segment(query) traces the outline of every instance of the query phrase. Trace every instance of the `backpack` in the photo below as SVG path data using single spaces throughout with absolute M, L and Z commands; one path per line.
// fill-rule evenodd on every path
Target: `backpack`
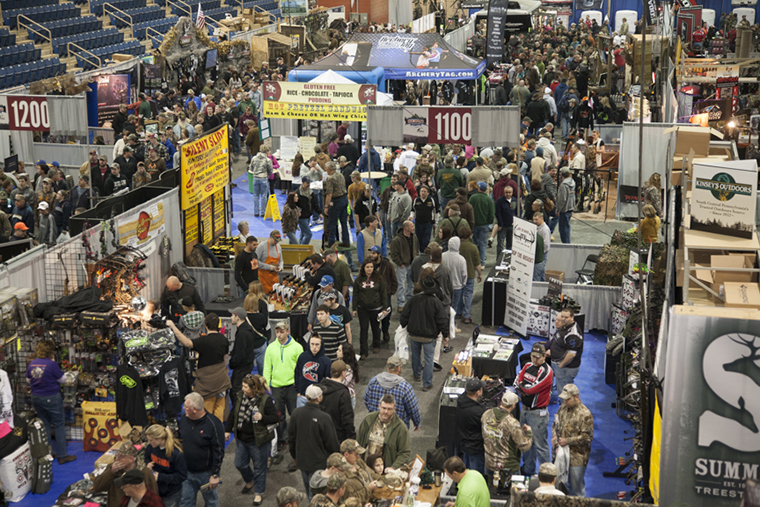
M 569 100 L 569 96 L 570 94 L 566 91 L 563 95 L 560 101 L 559 107 L 561 112 L 568 112 L 570 111 Z
M 184 284 L 186 283 L 195 286 L 197 285 L 195 278 L 191 275 L 187 267 L 184 262 L 180 261 L 172 265 L 171 272 L 170 274 L 178 277 L 180 281 Z
M 544 208 L 546 212 L 550 212 L 554 210 L 555 206 L 555 202 L 547 196 L 544 200 Z

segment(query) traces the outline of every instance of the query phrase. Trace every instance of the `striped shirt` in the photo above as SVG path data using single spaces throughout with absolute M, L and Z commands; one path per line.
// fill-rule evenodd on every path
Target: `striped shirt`
M 322 338 L 325 354 L 333 361 L 337 360 L 337 350 L 341 344 L 347 341 L 347 337 L 344 327 L 333 323 L 326 327 L 317 322 L 313 327 L 313 331 L 317 333 Z

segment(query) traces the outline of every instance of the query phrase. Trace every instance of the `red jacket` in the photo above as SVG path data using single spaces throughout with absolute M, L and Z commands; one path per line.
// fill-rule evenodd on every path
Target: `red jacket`
M 515 384 L 521 394 L 523 404 L 523 408 L 546 408 L 550 401 L 553 378 L 553 372 L 551 367 L 545 363 L 540 366 L 535 365 L 531 362 L 528 362 L 518 375 Z
M 412 199 L 414 199 L 418 196 L 417 191 L 411 179 L 407 177 L 405 185 L 407 190 L 409 193 Z
M 146 489 L 146 493 L 136 507 L 164 507 L 165 505 L 163 501 L 158 494 L 154 492 L 150 489 Z M 120 502 L 119 507 L 127 507 L 130 500 L 130 496 L 124 496 Z

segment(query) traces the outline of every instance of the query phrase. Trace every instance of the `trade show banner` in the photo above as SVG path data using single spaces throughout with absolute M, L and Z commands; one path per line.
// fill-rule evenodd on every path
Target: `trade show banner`
M 691 229 L 714 233 L 751 239 L 755 228 L 756 188 L 758 177 L 756 159 L 748 160 L 702 163 L 696 161 L 693 165 L 694 181 L 691 210 Z
M 159 202 L 145 208 L 138 208 L 126 214 L 119 217 L 117 225 L 119 241 L 119 245 L 127 245 L 135 247 L 151 240 L 157 237 L 165 232 L 164 207 L 163 202 Z
M 195 140 L 185 143 L 181 148 L 181 210 L 186 210 L 204 200 L 226 186 L 229 181 L 228 125 L 224 124 L 217 129 Z
M 130 89 L 131 83 L 130 74 L 110 74 L 96 77 L 97 87 L 98 119 L 100 127 L 107 121 L 112 121 L 118 109 L 120 104 L 130 104 Z
M 43 96 L 30 96 L 4 96 L 0 97 L 0 129 L 5 130 L 28 131 L 50 131 L 50 118 L 47 97 Z
M 755 311 L 725 308 L 701 308 L 676 306 L 671 309 L 664 388 L 660 472 L 660 485 L 679 485 L 660 488 L 659 506 L 718 507 L 736 506 L 743 497 L 746 479 L 757 480 L 760 467 L 760 362 L 760 322 Z
M 537 226 L 533 223 L 515 217 L 513 225 L 513 237 L 509 283 L 507 289 L 507 301 L 504 325 L 523 335 L 527 333 L 535 255 L 537 236 Z
M 399 111 L 403 122 L 401 130 L 394 125 L 384 125 L 385 121 L 390 120 L 390 114 L 380 122 L 368 121 L 368 132 L 374 141 L 373 132 L 383 131 L 384 139 L 397 133 L 403 134 L 403 138 L 398 139 L 397 145 L 412 142 L 422 144 L 458 144 L 480 146 L 519 146 L 520 113 L 518 106 L 479 106 L 475 107 L 429 106 L 410 106 Z M 393 129 L 388 133 L 386 129 Z
M 495 63 L 502 60 L 504 52 L 504 41 L 508 2 L 507 0 L 491 0 L 488 9 L 486 47 L 486 54 L 487 64 Z
M 377 96 L 377 86 L 368 84 L 335 84 L 288 82 L 277 82 L 265 81 L 263 85 L 263 104 L 264 116 L 271 118 L 366 121 L 367 104 L 376 104 Z

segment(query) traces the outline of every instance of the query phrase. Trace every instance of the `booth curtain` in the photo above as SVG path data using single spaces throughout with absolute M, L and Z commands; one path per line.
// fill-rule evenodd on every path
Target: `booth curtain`
M 84 137 L 88 135 L 88 126 L 86 101 L 84 96 L 71 97 L 50 95 L 47 98 L 50 120 L 50 135 L 58 135 Z
M 403 107 L 399 106 L 367 106 L 367 138 L 373 145 L 388 146 L 399 146 L 403 144 L 403 129 L 399 128 L 403 121 Z
M 551 270 L 564 272 L 565 276 L 565 283 L 575 283 L 577 278 L 576 271 L 582 269 L 588 255 L 598 255 L 602 249 L 602 245 L 580 245 L 553 243 L 549 252 L 546 269 Z M 592 270 L 595 264 L 589 263 L 585 267 Z
M 622 297 L 622 287 L 616 287 L 593 285 L 581 285 L 564 283 L 562 291 L 565 295 L 574 299 L 581 307 L 581 311 L 585 316 L 585 331 L 596 329 L 608 331 L 609 327 L 612 304 L 620 302 Z M 549 282 L 532 282 L 531 298 L 538 299 L 548 294 Z
M 476 140 L 479 146 L 506 146 L 514 148 L 519 146 L 519 110 L 516 106 L 479 106 L 472 109 L 472 139 Z M 505 140 L 516 139 L 516 143 L 505 142 Z M 506 110 L 510 110 L 511 114 L 505 114 Z M 514 121 L 517 117 L 518 121 Z

